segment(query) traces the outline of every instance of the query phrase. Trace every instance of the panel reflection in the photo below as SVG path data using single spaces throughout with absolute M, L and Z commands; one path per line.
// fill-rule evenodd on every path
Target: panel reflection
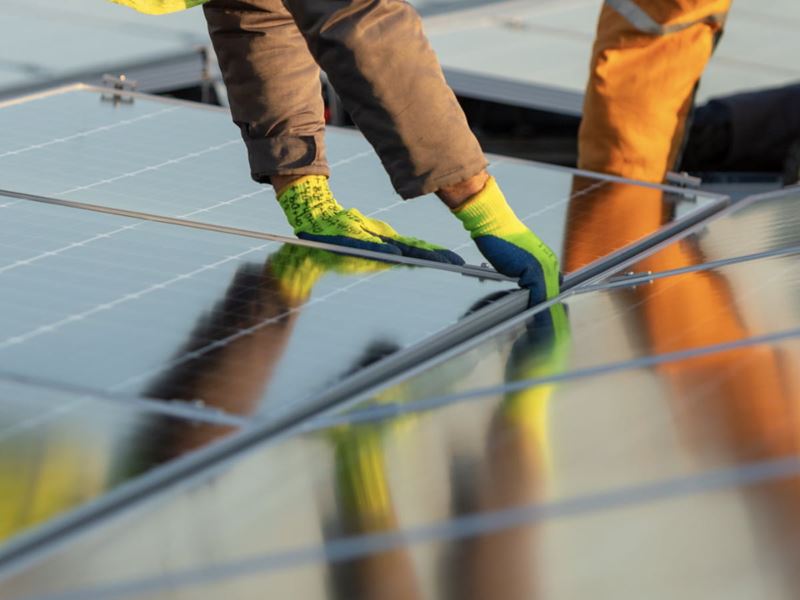
M 232 433 L 233 427 L 183 419 L 148 408 L 135 408 L 112 400 L 104 401 L 0 380 L 0 520 L 0 543 L 76 508 L 161 465 Z
M 201 401 L 205 405 L 240 415 L 266 414 L 272 418 L 301 408 L 317 394 L 423 338 L 431 327 L 435 331 L 458 320 L 469 297 L 441 302 L 454 296 L 456 289 L 480 291 L 482 283 L 452 274 L 431 274 L 417 269 L 408 281 L 420 284 L 419 300 L 412 299 L 413 287 L 397 288 L 385 279 L 376 282 L 372 277 L 392 270 L 396 280 L 403 277 L 396 265 L 287 244 L 267 257 L 265 264 L 245 263 L 238 267 L 223 297 L 198 319 L 189 336 L 158 376 L 143 391 L 145 397 Z M 330 292 L 314 292 L 316 285 L 327 275 L 337 275 L 342 283 Z M 424 284 L 440 277 L 455 284 L 436 293 Z M 379 306 L 392 291 L 394 301 L 400 300 L 401 290 L 408 297 L 399 311 L 389 305 Z M 354 290 L 345 305 L 334 298 L 356 287 L 364 288 L 363 294 Z M 508 287 L 503 284 L 490 284 L 490 289 Z M 487 305 L 501 296 L 490 295 Z M 425 300 L 440 304 L 426 307 Z
M 790 248 L 800 249 L 800 211 L 798 207 L 800 192 L 796 187 L 748 201 L 711 220 L 701 228 L 624 268 L 623 272 L 644 273 L 658 273 L 698 267 L 708 263 L 764 254 L 777 253 Z M 608 229 L 607 234 L 613 236 L 622 231 L 622 235 L 629 235 L 626 231 L 629 227 L 642 227 L 646 230 L 652 225 L 648 222 L 656 217 L 649 214 L 645 207 L 639 207 L 630 213 L 629 220 Z M 574 220 L 575 237 L 581 240 L 584 236 L 584 229 L 579 220 Z M 570 259 L 578 265 L 587 260 L 586 256 L 570 255 Z
M 718 268 L 658 278 L 646 283 L 576 294 L 520 324 L 478 343 L 443 362 L 435 363 L 396 388 L 396 402 L 382 403 L 370 398 L 327 422 L 361 422 L 429 409 L 488 393 L 502 393 L 577 376 L 587 376 L 637 365 L 651 365 L 746 343 L 749 339 L 791 336 L 800 329 L 800 316 L 797 299 L 800 294 L 800 261 L 793 255 L 742 262 Z
M 726 585 L 713 573 L 735 567 L 746 585 L 757 585 L 766 572 L 759 561 L 740 562 L 743 556 L 777 556 L 768 568 L 792 598 L 800 588 L 795 540 L 800 530 L 797 507 L 800 473 L 797 418 L 799 338 L 773 344 L 765 343 L 600 376 L 567 380 L 537 390 L 486 396 L 478 402 L 455 403 L 429 412 L 372 423 L 343 425 L 262 448 L 211 478 L 162 501 L 145 513 L 132 514 L 91 532 L 61 552 L 5 583 L 9 598 L 69 590 L 68 598 L 138 597 L 167 598 L 179 590 L 201 599 L 223 591 L 249 597 L 298 593 L 307 598 L 570 598 L 593 592 L 602 597 L 641 597 L 640 588 L 613 579 L 650 581 L 651 569 L 684 561 L 687 528 L 699 527 L 708 537 L 699 538 L 690 597 L 719 592 Z M 554 349 L 553 343 L 531 340 L 532 347 Z M 595 590 L 598 575 L 609 588 Z

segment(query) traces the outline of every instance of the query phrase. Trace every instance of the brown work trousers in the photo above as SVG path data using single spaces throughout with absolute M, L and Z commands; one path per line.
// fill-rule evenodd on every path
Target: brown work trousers
M 422 30 L 421 20 L 413 7 L 401 0 L 212 0 L 203 7 L 228 93 L 233 119 L 240 128 L 247 147 L 253 179 L 267 183 L 272 175 L 329 174 L 324 141 L 324 109 L 321 90 L 320 67 L 324 70 L 344 106 L 378 154 L 397 192 L 406 199 L 466 180 L 486 167 L 486 160 L 452 91 L 447 85 L 437 59 Z

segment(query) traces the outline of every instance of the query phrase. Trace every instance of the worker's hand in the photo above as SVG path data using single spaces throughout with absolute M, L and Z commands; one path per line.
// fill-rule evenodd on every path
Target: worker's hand
M 558 260 L 552 250 L 526 227 L 524 231 L 503 236 L 489 235 L 476 237 L 474 241 L 482 254 L 499 273 L 518 279 L 520 287 L 530 289 L 532 306 L 559 295 L 560 281 Z
M 532 305 L 557 296 L 560 290 L 560 277 L 558 260 L 555 254 L 547 245 L 516 217 L 493 178 L 489 178 L 483 190 L 474 196 L 454 212 L 470 233 L 480 251 L 496 270 L 505 275 L 516 278 L 521 286 L 530 289 Z
M 357 209 L 351 209 L 347 212 L 362 222 L 364 230 L 376 236 L 385 242 L 399 249 L 404 256 L 457 265 L 462 265 L 466 262 L 456 253 L 443 247 L 432 244 L 416 238 L 403 236 L 396 231 L 388 224 L 382 221 L 363 216 Z
M 298 238 L 355 248 L 460 265 L 465 263 L 458 255 L 444 248 L 413 238 L 402 236 L 386 223 L 365 216 L 355 209 L 346 210 L 334 199 L 325 177 L 309 176 L 296 181 L 278 195 L 278 200 Z

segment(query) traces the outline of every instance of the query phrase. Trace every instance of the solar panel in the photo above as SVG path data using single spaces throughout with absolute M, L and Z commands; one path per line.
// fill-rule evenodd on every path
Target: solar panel
M 286 415 L 355 373 L 448 328 L 486 296 L 511 287 L 507 284 L 484 281 L 454 273 L 402 267 L 289 244 L 285 245 L 246 238 L 25 201 L 6 207 L 0 226 L 2 305 L 0 312 L 0 370 L 66 385 L 84 385 L 91 389 L 171 400 L 202 401 L 226 412 L 275 418 Z M 258 372 L 247 373 L 249 364 Z
M 227 113 L 138 97 L 132 105 L 101 102 L 99 92 L 79 89 L 0 109 L 0 127 L 9 134 L 0 142 L 0 179 L 8 190 L 214 224 L 291 236 L 291 232 L 269 186 L 259 186 L 250 180 L 242 145 Z M 589 254 L 589 244 L 583 239 L 581 273 L 573 272 L 578 280 L 633 251 L 722 207 L 722 197 L 692 191 L 655 188 L 523 161 L 494 157 L 491 169 L 501 183 L 510 202 L 524 220 L 557 250 L 563 246 L 568 210 L 573 218 L 592 218 L 599 226 L 604 216 L 590 213 L 595 198 L 604 195 L 609 188 L 625 188 L 627 207 L 646 205 L 669 217 Z M 340 202 L 392 223 L 399 231 L 456 249 L 469 262 L 478 264 L 484 261 L 455 218 L 433 197 L 404 203 L 396 196 L 374 153 L 360 134 L 351 130 L 330 128 L 327 135 L 333 175 L 331 184 Z M 609 241 L 600 226 L 591 235 Z
M 760 586 L 760 561 L 737 563 L 737 557 L 791 544 L 795 538 L 793 498 L 800 478 L 794 405 L 797 381 L 791 365 L 797 361 L 800 344 L 797 337 L 670 361 L 657 366 L 629 365 L 623 370 L 534 387 L 523 394 L 493 395 L 383 422 L 335 427 L 262 446 L 231 464 L 152 501 L 148 510 L 131 511 L 91 531 L 5 583 L 10 598 L 59 598 L 156 597 L 168 593 L 204 598 L 220 593 L 254 595 L 258 589 L 285 596 L 301 588 L 304 597 L 374 597 L 403 590 L 459 597 L 464 588 L 502 589 L 529 597 L 532 589 L 553 596 L 641 597 L 641 590 L 629 580 L 615 585 L 615 579 L 632 571 L 635 582 L 650 581 L 650 570 L 662 564 L 676 580 L 697 579 L 693 597 L 727 588 L 727 582 L 713 576 L 716 568 L 737 569 L 746 586 Z M 673 572 L 665 553 L 684 565 L 683 550 L 699 558 L 690 574 Z M 704 551 L 683 548 L 693 538 Z M 609 586 L 597 592 L 597 576 Z M 685 537 L 689 529 L 708 535 Z
M 683 232 L 677 238 L 655 246 L 605 278 L 608 282 L 619 281 L 623 274 L 650 277 L 644 274 L 662 274 L 680 270 L 701 269 L 720 264 L 754 257 L 794 252 L 800 245 L 800 189 L 790 188 L 751 198 L 740 202 L 709 220 Z
M 379 383 L 524 308 L 526 295 L 506 283 L 475 278 L 475 271 L 415 268 L 327 252 L 301 243 L 280 244 L 274 234 L 290 233 L 267 188 L 250 182 L 240 142 L 224 112 L 136 96 L 134 103 L 105 102 L 102 91 L 78 88 L 8 104 L 0 111 L 0 121 L 9 134 L 0 141 L 0 174 L 4 186 L 25 194 L 0 193 L 0 276 L 4 292 L 0 314 L 0 377 L 136 405 L 145 401 L 210 419 L 252 417 L 252 432 L 278 427 Z M 564 252 L 573 259 L 572 285 L 722 208 L 725 198 L 626 182 L 499 158 L 491 165 L 521 215 L 557 247 L 577 222 L 591 221 L 597 226 Z M 369 147 L 356 132 L 332 129 L 328 136 L 335 183 L 365 212 L 385 218 L 401 229 L 451 245 L 474 261 L 481 260 L 455 221 L 437 201 L 398 202 Z M 86 510 L 62 514 L 0 549 L 6 559 L 65 531 L 75 519 L 86 519 L 134 496 L 205 464 L 205 450 L 180 459 L 171 470 L 156 469 L 130 481 L 121 493 L 92 496 Z M 593 200 L 622 188 L 628 206 L 647 205 L 668 217 L 613 240 L 602 231 L 611 215 L 596 214 Z M 216 227 L 246 227 L 240 234 Z
M 362 401 L 348 406 L 346 411 L 323 422 L 372 422 L 483 396 L 521 389 L 538 382 L 554 382 L 642 365 L 655 365 L 688 356 L 698 356 L 760 340 L 800 335 L 800 314 L 794 301 L 798 297 L 799 251 L 792 255 L 751 260 L 697 272 L 678 274 L 642 284 L 632 284 L 570 295 L 558 306 L 503 325 L 466 345 L 420 366 L 412 376 L 394 385 L 373 391 Z
M 0 65 L 0 97 L 10 97 L 20 93 L 69 81 L 98 81 L 104 73 L 126 73 L 149 89 L 159 89 L 158 82 L 148 80 L 160 69 L 166 68 L 173 81 L 160 83 L 179 87 L 200 81 L 203 66 L 196 45 L 209 43 L 201 11 L 190 11 L 154 19 L 103 1 L 77 0 L 67 3 L 56 0 L 5 0 L 0 8 L 0 54 L 5 58 Z M 190 81 L 177 81 L 177 77 L 186 77 L 188 72 L 192 74 Z

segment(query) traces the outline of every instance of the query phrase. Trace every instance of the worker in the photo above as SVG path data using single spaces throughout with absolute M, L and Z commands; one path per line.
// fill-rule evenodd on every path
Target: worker
M 461 265 L 464 261 L 452 251 L 396 232 L 390 225 L 338 204 L 329 186 L 330 169 L 326 160 L 320 66 L 324 71 L 346 109 L 379 156 L 397 192 L 406 199 L 434 192 L 463 224 L 484 256 L 499 272 L 518 279 L 521 285 L 531 289 L 531 301 L 539 302 L 559 294 L 559 264 L 554 252 L 520 221 L 508 205 L 497 182 L 486 171 L 487 162 L 422 30 L 420 17 L 409 3 L 390 0 L 350 0 L 343 2 L 309 0 L 210 0 L 203 7 L 228 94 L 233 118 L 242 131 L 254 180 L 274 186 L 278 201 L 296 235 L 304 239 Z M 201 4 L 200 0 L 113 0 L 144 12 L 160 13 Z

